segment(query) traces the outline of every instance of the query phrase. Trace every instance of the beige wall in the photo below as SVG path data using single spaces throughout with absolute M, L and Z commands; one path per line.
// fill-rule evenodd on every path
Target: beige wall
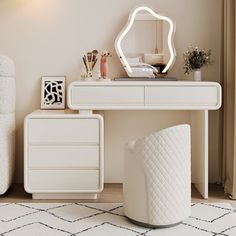
M 0 54 L 4 54 L 13 58 L 16 64 L 17 72 L 16 76 L 17 84 L 17 176 L 16 181 L 22 180 L 23 146 L 23 118 L 29 113 L 40 106 L 40 76 L 45 75 L 67 75 L 67 82 L 79 79 L 82 65 L 80 56 L 85 52 L 92 49 L 107 49 L 114 54 L 110 61 L 110 77 L 125 75 L 115 53 L 113 44 L 116 36 L 126 20 L 130 9 L 136 5 L 144 2 L 151 5 L 157 12 L 167 14 L 176 22 L 177 28 L 175 39 L 176 50 L 178 57 L 171 74 L 181 79 L 189 79 L 183 74 L 182 63 L 182 54 L 190 44 L 197 45 L 204 48 L 212 48 L 214 64 L 203 71 L 204 80 L 220 81 L 221 71 L 221 63 L 222 25 L 221 21 L 222 15 L 222 0 L 147 0 L 143 1 L 135 0 L 64 0 L 0 0 Z M 217 137 L 218 119 L 217 112 L 211 112 L 210 117 L 210 129 L 211 133 L 210 146 L 210 181 L 218 180 L 218 144 Z M 149 114 L 139 117 L 138 113 L 111 113 L 106 113 L 109 130 L 105 130 L 111 142 L 110 148 L 114 145 L 116 128 L 110 123 L 117 117 L 127 117 L 126 121 L 132 123 L 132 116 L 144 123 Z M 168 118 L 171 114 L 167 112 L 160 115 L 154 113 L 159 117 L 159 122 Z M 112 160 L 117 161 L 118 156 L 114 156 Z M 107 178 L 111 178 L 107 172 Z M 180 119 L 177 114 L 176 120 Z

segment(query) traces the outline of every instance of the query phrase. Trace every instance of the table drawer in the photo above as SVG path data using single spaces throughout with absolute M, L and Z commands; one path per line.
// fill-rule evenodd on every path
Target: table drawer
M 145 103 L 147 106 L 150 105 L 161 105 L 166 106 L 171 105 L 176 106 L 180 105 L 185 106 L 199 106 L 203 105 L 208 106 L 216 106 L 218 103 L 218 90 L 216 86 L 193 86 L 195 87 L 187 86 L 183 87 L 173 86 L 161 86 L 157 87 L 146 87 L 145 90 Z
M 99 170 L 30 170 L 28 173 L 28 182 L 27 186 L 29 191 L 38 192 L 62 192 L 68 191 L 66 192 L 75 191 L 91 191 L 99 189 Z
M 112 86 L 82 86 L 78 87 L 72 87 L 71 96 L 71 104 L 76 106 L 81 105 L 97 105 L 95 104 L 102 105 L 143 105 L 144 103 L 144 87 L 132 87 Z
M 67 142 L 76 143 L 80 142 L 85 143 L 99 143 L 99 120 L 97 119 L 56 119 L 55 118 L 49 119 L 37 119 L 35 118 L 28 121 L 28 137 L 30 143 L 69 143 Z
M 87 168 L 85 167 L 94 168 L 99 168 L 99 146 L 30 146 L 29 149 L 28 162 L 29 168 L 61 168 L 76 167 Z

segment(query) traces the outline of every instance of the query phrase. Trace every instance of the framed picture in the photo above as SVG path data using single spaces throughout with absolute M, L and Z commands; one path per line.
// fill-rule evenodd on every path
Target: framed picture
M 63 76 L 46 76 L 41 78 L 41 109 L 65 109 L 65 77 Z

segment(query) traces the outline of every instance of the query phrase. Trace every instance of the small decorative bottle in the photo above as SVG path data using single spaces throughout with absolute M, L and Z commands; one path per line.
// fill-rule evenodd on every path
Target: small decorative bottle
M 101 77 L 102 79 L 111 80 L 107 77 L 108 71 L 108 67 L 107 58 L 111 56 L 109 52 L 105 51 L 103 51 L 101 55 L 100 62 L 100 71 Z

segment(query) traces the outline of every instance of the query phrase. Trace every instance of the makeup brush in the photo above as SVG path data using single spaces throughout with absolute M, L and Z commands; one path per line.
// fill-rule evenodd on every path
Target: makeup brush
M 98 54 L 98 51 L 97 50 L 93 50 L 92 53 L 93 56 L 93 60 L 95 60 Z
M 94 68 L 97 61 L 97 58 L 95 58 L 95 60 L 93 61 L 92 70 Z
M 92 64 L 91 66 L 92 62 L 91 64 L 92 58 L 92 54 L 93 53 L 89 52 L 88 51 L 87 56 L 88 61 L 90 70 L 91 68 Z
M 86 61 L 85 56 L 83 56 L 83 60 L 87 73 L 88 71 L 88 67 Z
M 90 52 L 88 52 L 87 55 L 88 61 L 91 62 L 92 57 L 92 53 Z
M 93 50 L 92 53 L 92 58 L 93 64 L 92 62 L 92 67 L 93 69 L 95 65 L 97 61 L 98 50 L 97 52 L 97 50 Z

